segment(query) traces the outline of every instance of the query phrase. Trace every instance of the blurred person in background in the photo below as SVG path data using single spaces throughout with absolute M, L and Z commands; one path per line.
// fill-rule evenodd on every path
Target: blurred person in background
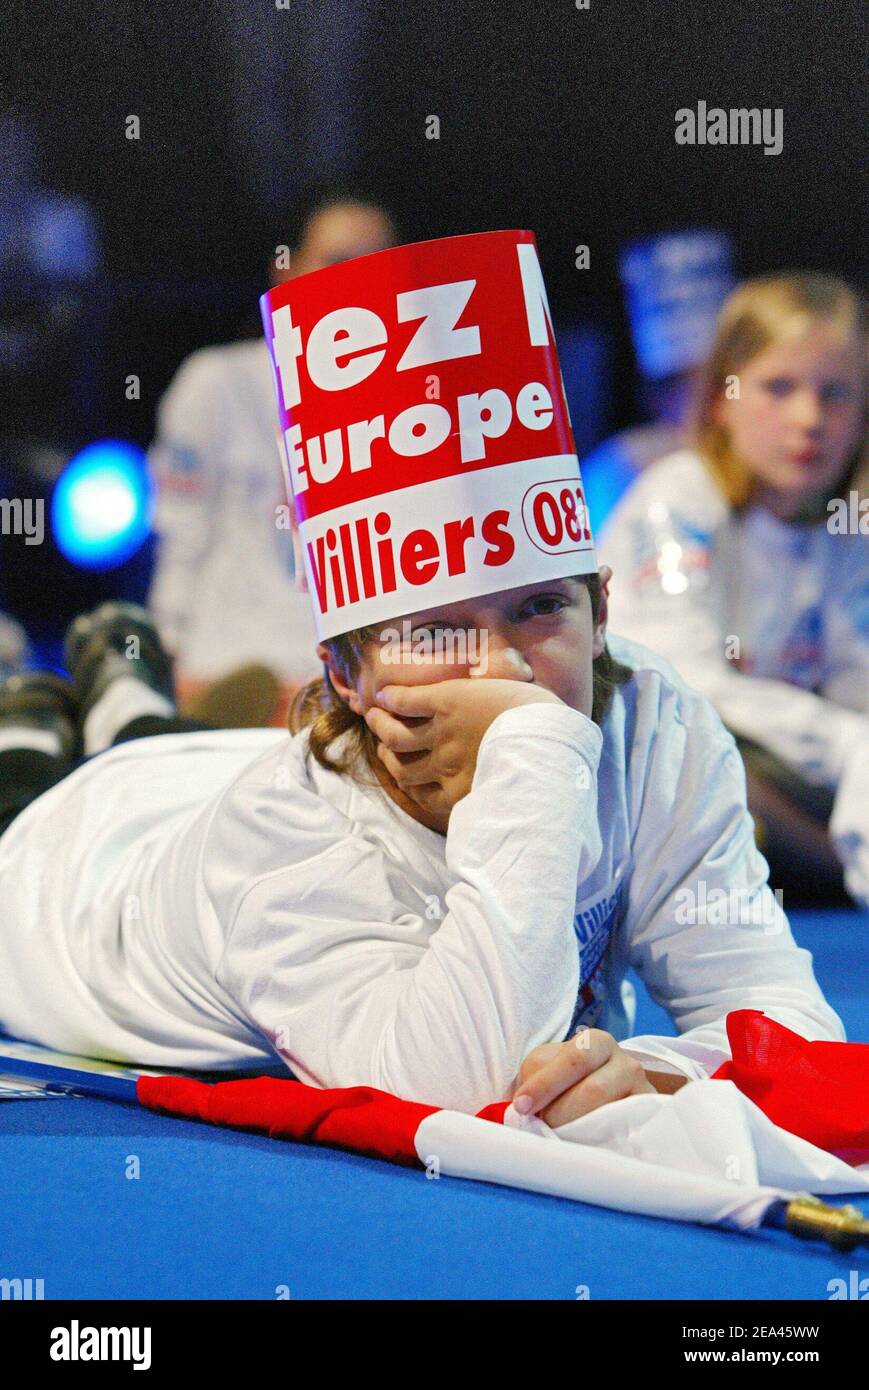
M 104 263 L 96 220 L 88 201 L 45 187 L 40 173 L 39 142 L 35 128 L 26 120 L 7 113 L 0 114 L 0 339 L 0 428 L 4 439 L 30 437 L 58 441 L 94 418 L 97 315 L 94 308 L 94 291 Z
M 0 422 L 0 500 L 21 498 L 32 485 L 32 478 L 23 478 L 19 462 L 41 443 L 58 444 L 93 420 L 95 411 L 95 361 L 98 350 L 98 332 L 93 293 L 103 261 L 97 222 L 88 201 L 45 186 L 40 168 L 40 143 L 35 125 L 22 114 L 0 111 Z M 26 633 L 16 620 L 0 610 L 0 680 L 25 667 L 32 657 Z M 10 514 L 6 509 L 0 517 L 0 596 L 8 560 L 4 543 Z
M 164 644 L 174 658 L 180 700 L 195 717 L 229 726 L 266 724 L 279 717 L 293 690 L 319 671 L 309 598 L 296 583 L 292 533 L 277 525 L 277 509 L 286 505 L 275 420 L 275 391 L 266 343 L 260 333 L 257 338 L 199 350 L 184 361 L 158 406 L 157 433 L 148 457 L 157 492 L 155 522 L 159 543 L 149 602 Z M 271 284 L 393 246 L 397 237 L 389 214 L 373 200 L 351 190 L 336 190 L 318 198 L 302 221 L 301 231 L 285 265 L 280 252 L 271 259 Z
M 782 274 L 748 280 L 727 299 L 701 380 L 694 443 L 646 469 L 615 510 L 601 539 L 601 556 L 615 571 L 610 608 L 614 629 L 666 655 L 684 679 L 709 697 L 741 746 L 760 847 L 771 864 L 771 880 L 806 898 L 836 898 L 844 884 L 852 897 L 869 907 L 869 502 L 861 501 L 860 483 L 865 480 L 866 368 L 865 307 L 844 282 L 822 274 Z
M 712 229 L 688 229 L 633 241 L 621 250 L 619 268 L 639 378 L 638 403 L 646 422 L 626 428 L 603 442 L 582 459 L 583 478 L 593 525 L 601 526 L 609 509 L 644 468 L 684 444 L 698 373 L 709 352 L 720 307 L 734 286 L 732 243 L 725 233 Z

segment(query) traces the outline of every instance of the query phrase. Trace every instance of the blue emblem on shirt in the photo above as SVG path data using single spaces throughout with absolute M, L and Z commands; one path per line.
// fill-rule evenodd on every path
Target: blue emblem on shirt
M 579 950 L 579 989 L 576 1003 L 567 1036 L 571 1036 L 578 1026 L 594 1026 L 605 1003 L 603 987 L 599 972 L 618 914 L 621 886 L 592 903 L 581 907 L 575 916 L 574 925 Z
M 789 635 L 780 653 L 781 674 L 779 678 L 810 690 L 819 688 L 824 675 L 823 646 L 823 617 L 820 605 L 814 605 L 803 613 Z

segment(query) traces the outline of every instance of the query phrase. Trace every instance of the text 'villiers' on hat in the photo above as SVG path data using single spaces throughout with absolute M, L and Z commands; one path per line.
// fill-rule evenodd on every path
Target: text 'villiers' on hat
M 319 640 L 421 609 L 524 585 L 598 570 L 534 234 L 526 231 L 498 231 L 415 243 L 345 262 L 285 282 L 261 297 L 262 315 L 275 378 L 288 486 Z

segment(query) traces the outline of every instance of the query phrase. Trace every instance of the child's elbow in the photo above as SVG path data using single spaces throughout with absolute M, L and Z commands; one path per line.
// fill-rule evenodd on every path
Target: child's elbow
M 372 1086 L 403 1099 L 475 1115 L 486 1106 L 511 1097 L 518 1071 L 515 1060 L 504 1055 L 497 1058 L 478 1056 L 464 1049 L 457 1053 L 432 1050 L 431 1055 L 418 1049 L 390 1045 L 388 1040 L 383 1040 L 372 1062 Z

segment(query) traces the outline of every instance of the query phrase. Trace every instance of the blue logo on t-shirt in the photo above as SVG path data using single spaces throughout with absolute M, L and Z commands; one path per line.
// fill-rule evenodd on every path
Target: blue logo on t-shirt
M 609 943 L 611 933 L 617 917 L 621 887 L 594 902 L 579 909 L 575 917 L 574 925 L 578 943 L 580 984 L 576 1004 L 568 1033 L 569 1037 L 579 1025 L 594 1026 L 605 1001 L 599 969 Z
M 781 665 L 781 678 L 807 689 L 818 689 L 823 677 L 823 618 L 820 606 L 815 604 L 804 612 L 783 646 L 780 657 Z

